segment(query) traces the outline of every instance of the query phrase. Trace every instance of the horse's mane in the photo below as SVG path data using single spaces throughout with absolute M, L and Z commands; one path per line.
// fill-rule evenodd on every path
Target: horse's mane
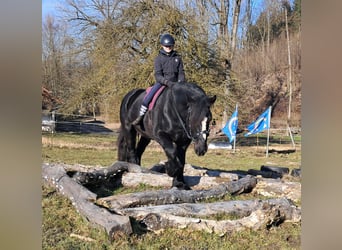
M 180 85 L 188 89 L 191 88 L 192 92 L 194 90 L 199 92 L 204 93 L 204 91 L 202 87 L 196 83 L 194 82 L 186 82 L 182 85 L 181 83 Z
M 178 84 L 176 88 L 179 88 L 186 93 L 189 99 L 190 102 L 190 100 L 192 101 L 199 100 L 197 99 L 206 96 L 205 91 L 197 84 L 193 82 L 184 82 L 186 83 L 182 83 Z

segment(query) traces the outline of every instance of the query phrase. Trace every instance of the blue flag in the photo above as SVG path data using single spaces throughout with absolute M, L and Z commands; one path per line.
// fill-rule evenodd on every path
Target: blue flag
M 252 134 L 255 134 L 261 132 L 266 129 L 269 129 L 270 127 L 271 110 L 271 106 L 257 118 L 256 121 L 247 126 L 248 132 L 243 136 L 247 136 L 246 137 Z
M 238 110 L 236 105 L 236 108 L 230 119 L 228 121 L 225 126 L 222 130 L 222 132 L 226 134 L 230 141 L 230 143 L 236 139 L 236 133 L 238 125 Z

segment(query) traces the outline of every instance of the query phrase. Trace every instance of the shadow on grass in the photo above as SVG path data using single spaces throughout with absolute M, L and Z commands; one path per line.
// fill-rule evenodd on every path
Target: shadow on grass
M 70 132 L 83 134 L 94 133 L 110 133 L 114 132 L 113 130 L 109 129 L 104 126 L 105 123 L 102 121 L 94 120 L 90 121 L 78 120 L 67 120 L 63 121 L 57 121 L 56 124 L 55 131 L 58 132 Z

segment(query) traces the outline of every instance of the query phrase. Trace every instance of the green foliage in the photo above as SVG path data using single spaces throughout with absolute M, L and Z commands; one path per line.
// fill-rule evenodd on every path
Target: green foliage
M 65 12 L 59 21 L 72 20 L 70 27 L 50 23 L 44 27 L 43 36 L 44 49 L 43 66 L 43 82 L 64 102 L 60 112 L 93 115 L 105 114 L 109 121 L 118 121 L 120 101 L 129 90 L 136 88 L 145 88 L 154 83 L 153 61 L 160 48 L 159 35 L 168 32 L 176 38 L 176 49 L 182 56 L 188 81 L 198 83 L 211 95 L 215 94 L 219 97 L 213 109 L 215 118 L 222 114 L 224 110 L 230 111 L 238 101 L 246 114 L 250 112 L 262 90 L 254 87 L 264 76 L 286 68 L 287 55 L 281 52 L 286 50 L 282 39 L 284 26 L 283 13 L 280 8 L 270 12 L 270 43 L 265 53 L 265 44 L 267 33 L 267 2 L 262 6 L 263 10 L 255 23 L 241 24 L 238 30 L 243 30 L 242 24 L 247 26 L 247 33 L 240 36 L 234 60 L 227 62 L 230 54 L 229 43 L 222 45 L 217 19 L 220 15 L 215 8 L 209 8 L 210 4 L 205 4 L 201 1 L 190 2 L 182 1 L 129 1 L 124 3 L 116 0 L 102 1 L 81 0 L 67 3 Z M 296 0 L 293 10 L 289 11 L 289 25 L 291 33 L 300 32 L 300 1 Z M 296 58 L 298 71 L 300 71 L 300 59 L 298 49 Z M 229 37 L 230 29 L 224 32 Z M 300 84 L 297 92 L 300 97 Z M 285 103 L 287 97 L 281 97 Z M 299 75 L 293 79 L 301 79 Z M 227 64 L 234 65 L 231 69 Z

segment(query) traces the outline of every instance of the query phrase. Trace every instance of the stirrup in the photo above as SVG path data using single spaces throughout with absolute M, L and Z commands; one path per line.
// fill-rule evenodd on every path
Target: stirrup
M 142 119 L 143 117 L 143 115 L 139 115 L 132 123 L 132 125 L 138 125 Z

